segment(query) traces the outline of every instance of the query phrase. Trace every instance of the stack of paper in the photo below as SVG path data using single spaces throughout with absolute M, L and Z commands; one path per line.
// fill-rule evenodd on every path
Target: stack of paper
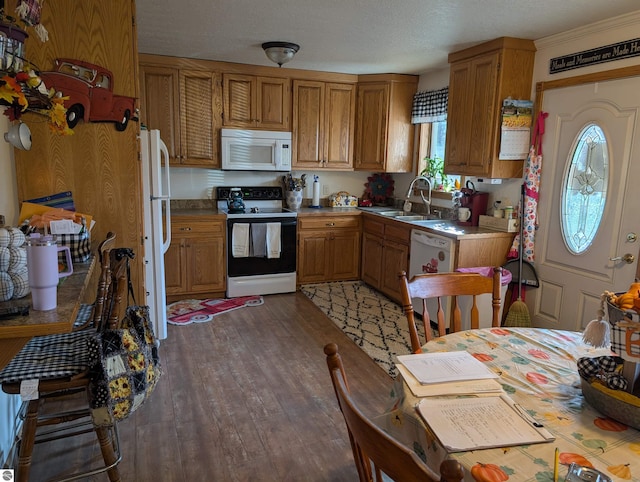
M 398 360 L 423 384 L 437 383 L 453 381 L 472 380 L 491 378 L 496 378 L 499 376 L 490 370 L 487 366 L 465 351 L 455 351 L 451 352 L 439 352 L 398 356 Z
M 424 397 L 454 395 L 494 396 L 499 395 L 504 392 L 501 385 L 496 379 L 483 379 L 445 382 L 441 383 L 424 384 L 420 383 L 404 365 L 395 364 L 412 393 L 417 397 Z
M 554 440 L 553 436 L 523 408 L 506 395 L 497 379 L 498 375 L 466 351 L 457 351 L 398 356 L 398 369 L 414 395 L 422 398 L 416 408 L 433 433 L 448 451 L 453 452 L 485 448 L 548 442 Z
M 450 398 L 423 398 L 416 407 L 419 413 L 434 434 L 449 452 L 473 450 L 487 448 L 550 442 L 556 438 L 541 425 L 529 416 L 525 409 L 516 404 L 506 395 L 495 397 Z

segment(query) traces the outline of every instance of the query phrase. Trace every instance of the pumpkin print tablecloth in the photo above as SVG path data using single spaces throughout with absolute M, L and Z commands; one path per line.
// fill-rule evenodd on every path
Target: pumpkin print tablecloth
M 595 468 L 617 481 L 629 480 L 640 481 L 640 432 L 603 416 L 587 404 L 583 398 L 576 363 L 583 356 L 603 356 L 611 353 L 607 350 L 594 348 L 583 343 L 581 333 L 564 331 L 528 328 L 489 328 L 461 332 L 434 339 L 422 347 L 424 352 L 451 351 L 466 350 L 500 375 L 499 380 L 506 392 L 557 438 L 554 442 L 531 445 L 488 449 L 450 454 L 465 466 L 465 481 L 524 481 L 541 482 L 553 480 L 554 451 L 557 446 L 560 454 L 559 480 L 564 480 L 571 462 Z M 390 408 L 378 421 L 389 433 L 409 446 L 433 468 L 437 469 L 440 463 L 448 454 L 433 435 L 426 429 L 415 408 L 419 398 L 415 397 L 399 375 L 391 395 Z

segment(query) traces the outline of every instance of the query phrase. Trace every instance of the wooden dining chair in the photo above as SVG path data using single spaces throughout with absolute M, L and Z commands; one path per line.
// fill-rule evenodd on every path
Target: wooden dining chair
M 334 343 L 328 343 L 324 348 L 327 364 L 339 406 L 345 421 L 360 482 L 383 481 L 382 473 L 396 481 L 458 482 L 464 478 L 464 469 L 456 460 L 444 460 L 440 466 L 440 476 L 424 463 L 416 454 L 389 435 L 371 421 L 359 408 L 352 397 L 349 388 L 341 356 L 338 352 L 338 346 Z
M 501 289 L 501 268 L 496 266 L 493 270 L 493 276 L 489 277 L 476 273 L 464 273 L 460 272 L 424 274 L 416 275 L 409 280 L 404 270 L 399 275 L 403 309 L 408 322 L 412 353 L 421 353 L 421 346 L 415 321 L 415 316 L 412 299 L 419 298 L 422 304 L 422 318 L 426 342 L 433 338 L 433 332 L 431 326 L 432 319 L 437 322 L 438 336 L 444 336 L 448 332 L 457 332 L 461 330 L 462 313 L 458 296 L 472 296 L 472 302 L 469 309 L 471 329 L 479 329 L 479 310 L 477 304 L 477 296 L 484 294 L 492 294 L 492 327 L 500 327 Z M 450 304 L 450 327 L 445 326 L 445 301 L 448 297 Z M 430 313 L 427 307 L 427 299 L 434 299 L 438 305 L 435 313 Z
M 104 299 L 104 293 L 98 293 L 93 303 L 89 304 L 82 303 L 79 308 L 74 323 L 73 331 L 96 327 L 100 322 L 102 314 Z M 101 269 L 100 281 L 104 280 L 107 274 L 104 270 L 108 268 L 103 263 L 103 259 L 113 247 L 116 237 L 115 233 L 109 231 L 104 239 L 99 245 L 97 250 L 98 256 L 98 262 Z
M 86 392 L 90 382 L 91 356 L 88 349 L 88 341 L 102 327 L 116 329 L 123 318 L 127 303 L 129 250 L 125 248 L 102 251 L 101 273 L 98 284 L 96 300 L 93 309 L 93 321 L 96 329 L 84 329 L 61 334 L 33 337 L 0 373 L 0 382 L 5 393 L 20 394 L 22 382 L 29 380 L 38 380 L 36 397 L 27 402 L 20 440 L 16 482 L 28 482 L 34 443 L 50 441 L 95 431 L 105 465 L 64 480 L 74 480 L 80 476 L 107 472 L 110 482 L 120 481 L 117 465 L 121 460 L 116 426 L 93 426 L 88 398 L 84 397 L 83 406 L 61 413 L 43 414 L 41 409 L 44 402 L 81 392 Z M 35 433 L 43 426 L 49 429 Z

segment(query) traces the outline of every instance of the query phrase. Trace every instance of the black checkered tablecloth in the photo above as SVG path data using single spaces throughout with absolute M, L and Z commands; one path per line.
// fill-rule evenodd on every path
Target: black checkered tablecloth
M 96 336 L 92 329 L 68 333 L 42 336 L 32 338 L 13 359 L 0 373 L 0 383 L 11 383 L 34 379 L 47 379 L 71 376 L 81 373 L 89 368 L 88 338 Z

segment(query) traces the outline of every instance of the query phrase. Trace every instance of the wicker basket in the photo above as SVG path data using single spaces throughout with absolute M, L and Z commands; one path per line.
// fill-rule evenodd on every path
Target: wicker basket
M 638 314 L 634 311 L 624 311 L 620 309 L 614 304 L 607 300 L 606 304 L 607 306 L 608 319 L 611 326 L 611 350 L 625 359 L 634 362 L 640 362 L 640 344 L 636 343 L 640 338 L 640 333 L 636 333 L 630 336 L 631 345 L 627 343 L 627 329 L 616 326 L 618 322 L 622 321 L 625 317 L 633 321 L 638 321 Z
M 581 377 L 582 392 L 587 403 L 599 412 L 608 417 L 631 427 L 640 430 L 640 398 L 631 395 L 625 392 L 619 391 L 625 396 L 627 400 L 614 396 L 607 392 L 617 392 L 612 390 L 600 390 L 583 378 Z
M 612 419 L 634 428 L 640 429 L 640 398 L 621 390 L 613 390 L 605 387 L 597 381 L 592 383 L 581 376 L 582 392 L 587 403 L 599 412 Z M 638 314 L 634 312 L 629 313 L 620 309 L 608 300 L 606 302 L 608 318 L 611 328 L 611 350 L 628 362 L 640 362 L 640 345 L 627 342 L 639 339 L 640 335 L 632 330 L 628 341 L 627 339 L 627 328 L 616 325 L 624 319 L 638 320 Z

